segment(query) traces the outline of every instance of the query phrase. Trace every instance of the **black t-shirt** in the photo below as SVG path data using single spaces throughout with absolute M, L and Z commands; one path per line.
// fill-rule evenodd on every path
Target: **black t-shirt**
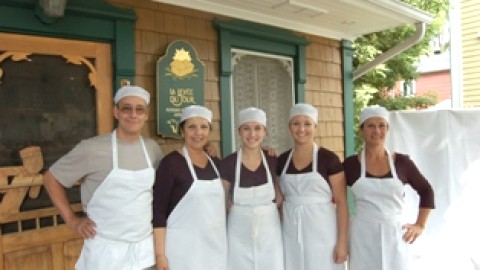
M 317 153 L 317 171 L 327 182 L 330 186 L 329 176 L 336 174 L 343 171 L 343 167 L 341 162 L 337 155 L 333 152 L 325 148 L 319 147 Z M 312 172 L 312 162 L 304 168 L 300 169 L 300 170 L 296 168 L 291 160 L 287 167 L 286 174 L 301 174 L 308 173 Z M 286 164 L 287 159 L 291 151 L 291 149 L 279 155 L 276 172 L 278 176 L 280 176 Z
M 177 151 L 174 151 L 163 158 L 156 172 L 156 178 L 153 190 L 153 227 L 166 227 L 166 222 L 169 216 L 178 203 L 188 191 L 193 182 L 193 178 L 190 172 L 185 158 Z M 220 177 L 215 171 L 210 162 L 207 165 L 204 169 L 193 165 L 194 169 L 199 180 L 212 180 Z M 217 168 L 218 169 L 221 161 L 215 157 L 211 157 L 212 160 Z
M 420 207 L 425 208 L 435 208 L 434 199 L 434 193 L 432 188 L 427 179 L 423 176 L 414 163 L 406 154 L 395 153 L 394 164 L 397 175 L 404 184 L 408 184 L 415 190 L 416 190 L 420 198 Z M 343 164 L 345 171 L 347 186 L 353 186 L 356 181 L 360 178 L 361 170 L 361 166 L 358 155 L 353 155 L 346 159 Z M 366 176 L 370 177 L 385 178 L 393 177 L 391 171 L 386 174 L 381 176 L 375 176 L 366 172 Z

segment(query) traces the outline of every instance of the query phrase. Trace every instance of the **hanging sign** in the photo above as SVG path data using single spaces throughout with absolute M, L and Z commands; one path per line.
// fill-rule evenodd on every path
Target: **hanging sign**
M 195 104 L 199 105 L 203 105 L 204 101 L 204 83 L 205 79 L 203 63 L 198 59 L 197 54 L 192 45 L 185 41 L 178 40 L 171 43 L 166 50 L 166 54 L 157 61 L 156 72 L 157 122 L 157 134 L 166 137 L 179 138 L 178 127 L 183 107 Z

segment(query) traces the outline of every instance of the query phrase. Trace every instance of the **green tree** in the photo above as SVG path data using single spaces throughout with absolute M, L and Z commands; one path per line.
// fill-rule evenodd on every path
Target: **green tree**
M 386 62 L 378 66 L 355 81 L 355 86 L 359 86 L 367 84 L 376 89 L 391 89 L 399 79 L 408 81 L 413 80 L 418 76 L 416 69 L 420 56 L 432 53 L 430 42 L 442 31 L 448 15 L 449 0 L 403 0 L 408 4 L 434 15 L 434 19 L 432 23 L 428 24 L 426 30 L 424 38 L 417 44 Z M 355 50 L 354 55 L 354 66 L 355 68 L 371 61 L 379 55 L 387 51 L 402 41 L 412 36 L 415 31 L 414 25 L 406 25 L 395 28 L 362 36 L 354 40 L 353 45 Z
M 359 78 L 354 82 L 355 92 L 355 110 L 356 148 L 359 149 L 363 143 L 361 138 L 358 134 L 358 116 L 360 111 L 367 105 L 376 104 L 383 106 L 390 110 L 399 110 L 411 108 L 422 108 L 427 107 L 436 103 L 436 95 L 428 95 L 413 97 L 390 97 L 385 93 L 394 87 L 396 82 L 402 80 L 406 82 L 410 82 L 418 77 L 417 66 L 421 56 L 428 55 L 432 53 L 431 41 L 441 33 L 448 18 L 449 0 L 404 0 L 404 2 L 429 13 L 434 16 L 433 22 L 427 25 L 424 37 L 420 42 L 384 63 L 379 65 Z M 386 52 L 404 40 L 415 34 L 415 25 L 405 25 L 399 27 L 358 37 L 353 41 L 354 53 L 354 69 L 362 65 L 373 60 L 379 55 Z

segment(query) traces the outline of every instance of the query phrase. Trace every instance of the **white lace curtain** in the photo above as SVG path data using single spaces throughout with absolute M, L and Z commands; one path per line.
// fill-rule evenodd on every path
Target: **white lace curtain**
M 233 118 L 232 133 L 235 137 L 235 149 L 238 149 L 241 144 L 238 134 L 236 121 L 238 111 L 244 108 L 254 106 L 263 109 L 267 115 L 267 136 L 263 144 L 274 148 L 280 153 L 290 148 L 292 144 L 288 128 L 288 113 L 290 108 L 293 104 L 293 85 L 292 72 L 293 62 L 291 58 L 278 57 L 269 55 L 262 55 L 241 51 L 233 51 L 232 58 L 233 71 L 232 76 Z

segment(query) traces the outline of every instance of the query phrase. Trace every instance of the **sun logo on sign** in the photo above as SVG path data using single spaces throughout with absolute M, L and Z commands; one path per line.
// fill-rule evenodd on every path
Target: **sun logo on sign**
M 182 48 L 180 49 L 176 49 L 173 58 L 173 60 L 166 69 L 166 76 L 171 76 L 175 79 L 188 79 L 192 77 L 196 77 L 197 70 L 192 62 L 189 52 Z

